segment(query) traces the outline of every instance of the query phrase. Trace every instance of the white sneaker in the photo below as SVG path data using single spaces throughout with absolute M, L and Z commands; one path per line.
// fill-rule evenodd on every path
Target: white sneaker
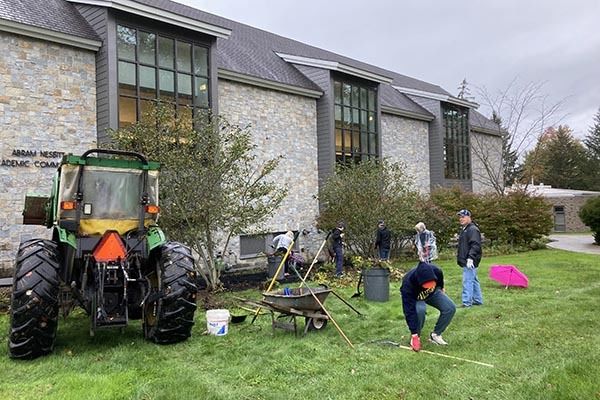
M 430 341 L 438 345 L 448 345 L 448 343 L 443 339 L 441 335 L 437 335 L 436 333 L 432 332 L 430 335 Z

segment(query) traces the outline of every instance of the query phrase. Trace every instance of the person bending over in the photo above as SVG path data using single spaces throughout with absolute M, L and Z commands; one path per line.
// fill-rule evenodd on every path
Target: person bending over
M 420 336 L 425 322 L 426 305 L 429 305 L 439 310 L 440 314 L 433 330 L 429 336 L 430 341 L 438 345 L 447 345 L 448 343 L 442 338 L 442 334 L 451 322 L 456 310 L 455 304 L 445 293 L 443 271 L 435 265 L 424 262 L 420 262 L 415 268 L 406 273 L 403 279 L 400 291 L 401 295 L 404 315 L 411 334 L 410 346 L 413 350 L 418 352 L 421 348 Z

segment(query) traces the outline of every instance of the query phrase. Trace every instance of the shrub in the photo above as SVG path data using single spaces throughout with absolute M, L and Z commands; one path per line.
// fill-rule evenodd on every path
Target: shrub
M 594 234 L 595 243 L 600 245 L 600 196 L 598 197 L 590 198 L 582 207 L 579 212 L 579 216 L 583 223 L 587 225 L 591 229 Z
M 369 258 L 372 254 L 378 220 L 384 219 L 388 228 L 392 233 L 392 252 L 404 245 L 413 238 L 417 212 L 417 203 L 420 198 L 418 192 L 413 188 L 409 177 L 404 174 L 404 166 L 399 163 L 391 163 L 384 160 L 379 162 L 369 161 L 347 165 L 338 165 L 334 174 L 325 181 L 320 193 L 320 198 L 324 208 L 318 220 L 320 227 L 324 229 L 332 229 L 339 220 L 346 223 L 345 240 L 350 252 Z
M 470 210 L 475 216 L 479 215 L 479 210 L 483 209 L 480 204 L 481 200 L 478 196 L 470 192 L 466 192 L 459 187 L 451 188 L 439 188 L 431 192 L 429 201 L 423 201 L 422 206 L 423 221 L 427 226 L 427 228 L 434 231 L 437 239 L 438 248 L 446 247 L 452 239 L 459 231 L 458 219 L 456 215 L 459 210 L 466 208 Z
M 185 117 L 186 113 L 176 114 L 172 106 L 167 103 L 155 102 L 141 120 L 131 126 L 114 131 L 109 131 L 112 142 L 105 144 L 115 148 L 143 153 L 150 159 L 161 163 L 160 197 L 161 201 L 161 226 L 171 238 L 187 244 L 199 255 L 199 272 L 210 288 L 215 289 L 221 285 L 220 276 L 222 271 L 218 254 L 228 254 L 230 239 L 241 233 L 259 227 L 271 217 L 287 194 L 287 189 L 277 183 L 274 174 L 281 158 L 262 160 L 258 155 L 259 150 L 249 129 L 229 123 L 225 118 L 206 112 L 198 113 L 193 122 Z
M 473 215 L 473 219 L 492 246 L 518 246 L 526 247 L 533 241 L 549 233 L 552 227 L 552 215 L 546 202 L 540 197 L 531 195 L 523 191 L 516 191 L 505 195 L 491 194 L 473 194 L 457 187 L 449 189 L 438 189 L 432 193 L 431 200 L 435 207 L 428 207 L 438 216 L 430 215 L 431 221 L 427 224 L 429 228 L 435 231 L 438 239 L 438 245 L 447 243 L 458 230 L 458 223 L 455 216 L 457 211 L 463 208 L 469 209 Z
M 501 198 L 496 208 L 496 213 L 502 214 L 505 219 L 506 229 L 505 236 L 501 238 L 502 242 L 518 246 L 527 246 L 533 241 L 549 234 L 553 226 L 552 214 L 550 208 L 543 198 L 537 196 L 533 196 L 523 191 L 516 191 L 508 194 Z

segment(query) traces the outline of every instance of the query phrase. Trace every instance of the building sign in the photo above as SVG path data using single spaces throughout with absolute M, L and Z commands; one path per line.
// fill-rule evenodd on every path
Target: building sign
M 21 168 L 28 168 L 32 167 L 39 168 L 50 168 L 55 169 L 59 167 L 61 159 L 65 153 L 64 152 L 44 150 L 13 149 L 9 158 L 4 158 L 0 159 L 0 167 Z

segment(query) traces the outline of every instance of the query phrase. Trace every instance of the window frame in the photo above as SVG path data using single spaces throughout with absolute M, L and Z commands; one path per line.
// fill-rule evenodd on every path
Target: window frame
M 470 152 L 470 143 L 469 110 L 465 108 L 451 104 L 446 103 L 442 103 L 442 110 L 443 148 L 444 178 L 450 180 L 470 180 L 472 175 L 472 164 Z
M 336 76 L 332 78 L 333 96 L 333 133 L 335 161 L 342 164 L 380 158 L 381 150 L 380 148 L 377 87 L 372 85 L 343 77 Z
M 116 25 L 117 103 L 117 123 L 119 128 L 128 126 L 129 122 L 124 122 L 122 118 L 122 99 L 135 100 L 135 106 L 133 123 L 140 120 L 143 114 L 145 103 L 162 99 L 166 102 L 172 104 L 177 113 L 185 113 L 190 111 L 191 118 L 195 117 L 199 111 L 211 109 L 211 59 L 210 44 L 170 35 L 158 29 L 131 24 L 118 21 Z M 121 32 L 122 27 L 133 32 L 133 59 L 120 55 Z M 133 65 L 135 85 L 132 92 L 123 89 L 119 75 L 124 64 Z M 154 35 L 153 44 L 153 64 L 146 60 L 142 60 L 144 51 L 141 51 L 140 38 L 141 33 L 148 35 Z M 161 64 L 160 59 L 160 45 L 161 39 L 172 41 L 172 49 L 173 65 L 169 67 Z M 154 95 L 148 95 L 149 91 L 141 86 L 141 70 L 151 68 L 154 72 Z M 173 83 L 172 96 L 165 98 L 161 91 L 161 75 L 163 71 L 171 74 Z M 179 64 L 178 51 L 189 45 L 189 69 L 181 68 Z M 190 94 L 182 93 L 182 89 L 188 87 L 179 80 L 189 77 L 191 83 Z M 196 87 L 204 82 L 207 90 L 200 92 Z M 197 60 L 197 55 L 203 55 L 204 61 Z

